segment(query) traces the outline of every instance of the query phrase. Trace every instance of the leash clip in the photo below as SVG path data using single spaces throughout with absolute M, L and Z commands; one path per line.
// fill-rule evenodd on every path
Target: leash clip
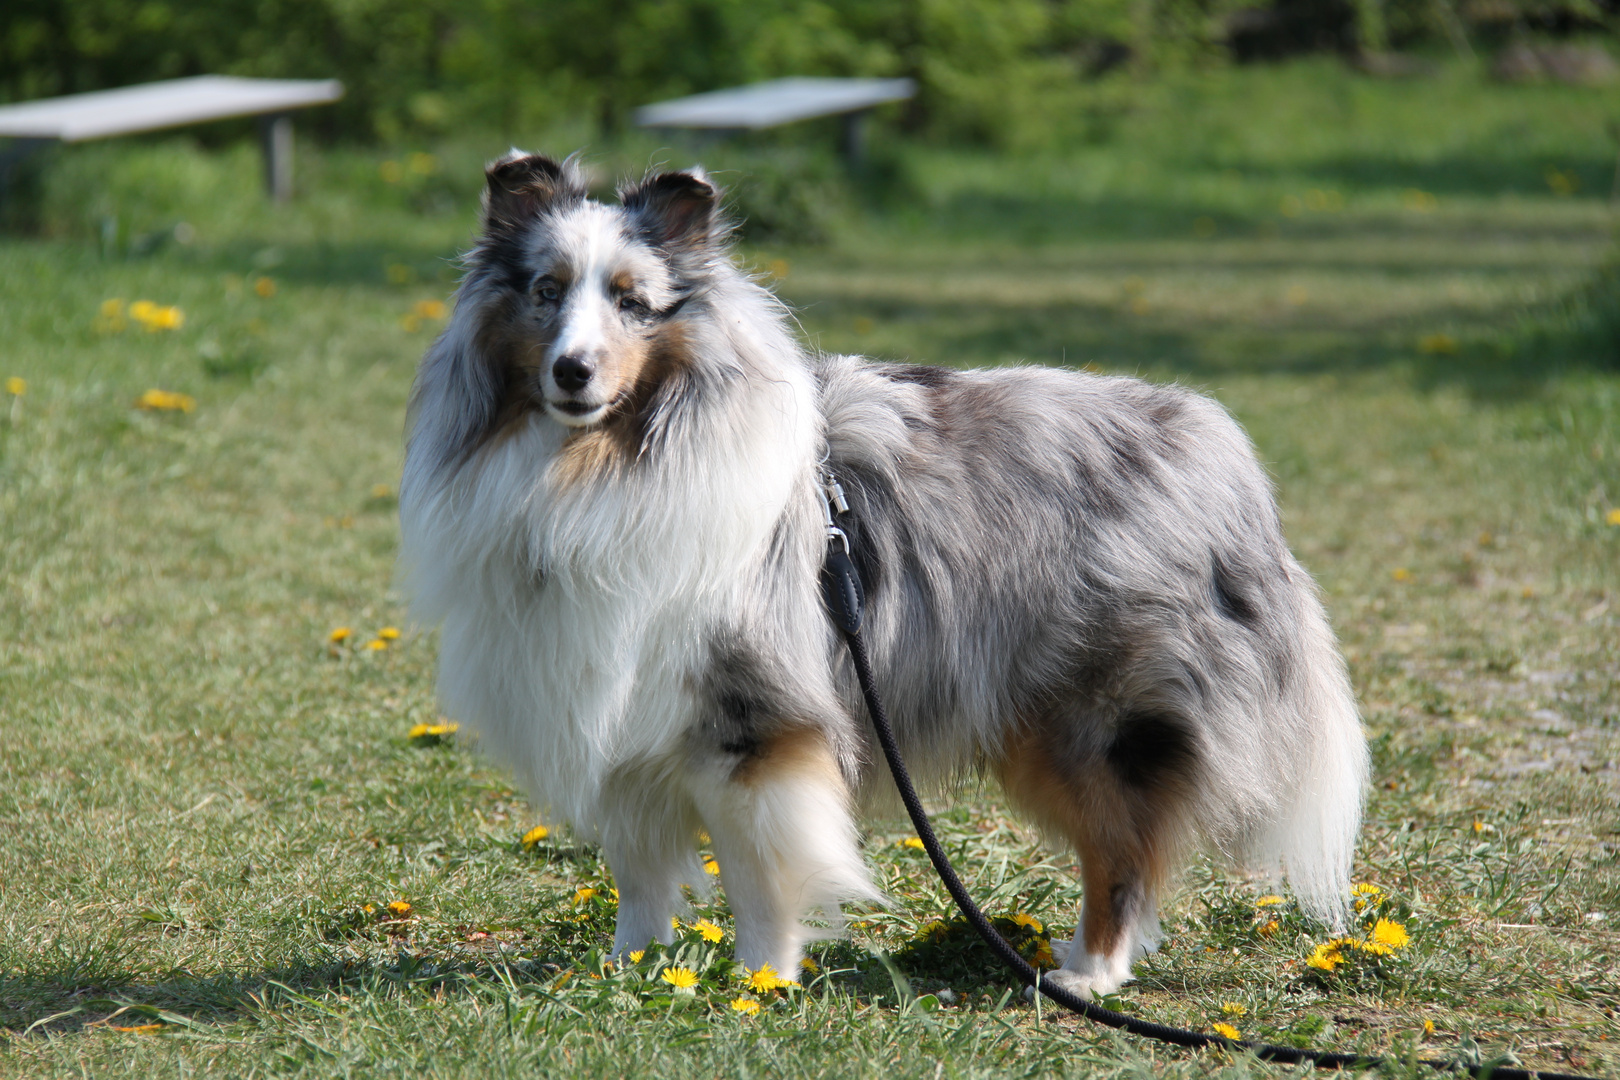
M 845 555 L 850 553 L 850 544 L 847 534 L 835 524 L 835 514 L 847 513 L 850 508 L 843 489 L 833 473 L 828 470 L 821 469 L 819 479 L 823 492 L 822 506 L 824 522 L 829 544 L 836 540 L 841 543 Z

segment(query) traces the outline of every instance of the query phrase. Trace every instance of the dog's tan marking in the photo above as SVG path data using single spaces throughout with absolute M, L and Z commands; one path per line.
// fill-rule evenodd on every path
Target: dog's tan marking
M 612 379 L 616 387 L 624 387 L 608 416 L 598 424 L 570 435 L 552 464 L 554 483 L 563 487 L 584 484 L 629 467 L 642 452 L 649 412 L 666 382 L 691 365 L 688 340 L 682 326 L 671 324 L 647 341 L 640 341 L 613 358 L 611 365 L 605 363 L 598 377 Z
M 809 727 L 796 727 L 787 730 L 771 738 L 737 766 L 730 777 L 733 781 L 751 788 L 757 788 L 792 778 L 805 778 L 842 793 L 845 789 L 844 778 L 825 736 L 819 730 Z
M 1083 938 L 1087 950 L 1094 954 L 1113 954 L 1136 912 L 1120 910 L 1121 890 L 1139 890 L 1138 896 L 1155 896 L 1165 880 L 1177 840 L 1182 807 L 1174 790 L 1147 795 L 1122 783 L 1113 770 L 1100 760 L 1064 769 L 1050 725 L 1028 725 L 1009 736 L 991 766 L 1012 804 L 1049 833 L 1066 839 L 1079 855 L 1085 900 Z

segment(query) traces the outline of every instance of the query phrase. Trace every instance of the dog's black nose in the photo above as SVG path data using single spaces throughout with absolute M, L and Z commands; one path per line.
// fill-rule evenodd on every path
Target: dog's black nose
M 552 372 L 554 380 L 559 389 L 571 393 L 583 389 L 590 381 L 594 373 L 594 367 L 582 357 L 570 354 L 559 357 L 554 363 Z

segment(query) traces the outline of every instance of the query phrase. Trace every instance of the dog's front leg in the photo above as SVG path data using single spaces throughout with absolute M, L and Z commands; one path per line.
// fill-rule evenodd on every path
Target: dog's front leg
M 650 941 L 669 945 L 673 940 L 672 917 L 685 906 L 679 890 L 682 882 L 701 888 L 705 879 L 697 855 L 698 820 L 690 803 L 679 792 L 640 776 L 619 778 L 611 787 L 610 809 L 601 831 L 602 846 L 620 895 L 612 955 L 619 958 L 647 947 Z
M 839 900 L 880 899 L 860 857 L 847 787 L 825 738 L 815 729 L 797 729 L 772 739 L 735 765 L 696 770 L 692 796 L 713 843 L 722 882 L 736 922 L 736 955 L 740 962 L 754 972 L 768 965 L 782 978 L 797 980 L 804 942 L 814 934 L 800 920 L 813 909 L 821 908 L 830 919 L 837 919 Z

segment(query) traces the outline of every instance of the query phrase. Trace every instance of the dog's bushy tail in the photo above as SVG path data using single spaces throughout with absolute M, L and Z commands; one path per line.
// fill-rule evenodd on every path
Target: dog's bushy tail
M 1308 738 L 1297 759 L 1298 775 L 1279 778 L 1280 804 L 1274 822 L 1257 844 L 1256 860 L 1286 879 L 1304 911 L 1341 930 L 1348 910 L 1351 870 L 1370 770 L 1368 752 L 1348 676 L 1321 605 L 1313 595 L 1303 596 L 1298 654 L 1299 681 L 1292 696 Z

